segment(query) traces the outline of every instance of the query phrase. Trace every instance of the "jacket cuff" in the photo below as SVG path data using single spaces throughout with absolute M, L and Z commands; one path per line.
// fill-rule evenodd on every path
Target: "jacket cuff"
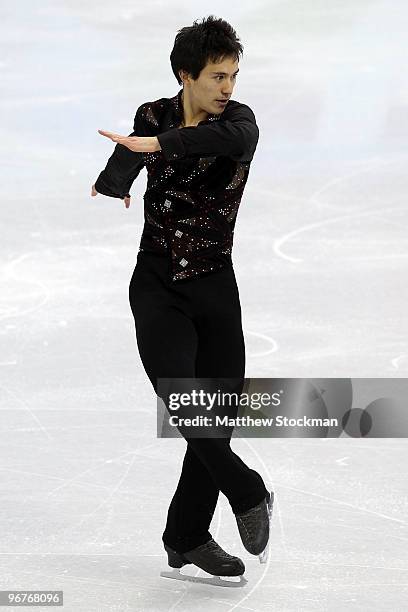
M 179 132 L 179 128 L 173 128 L 156 136 L 159 142 L 161 149 L 166 161 L 173 161 L 177 159 L 181 158 L 185 156 L 186 151 Z
M 106 196 L 118 198 L 122 198 L 125 197 L 116 192 L 112 191 L 112 189 L 107 185 L 103 179 L 103 172 L 102 172 L 97 179 L 94 184 L 96 191 L 101 194 Z

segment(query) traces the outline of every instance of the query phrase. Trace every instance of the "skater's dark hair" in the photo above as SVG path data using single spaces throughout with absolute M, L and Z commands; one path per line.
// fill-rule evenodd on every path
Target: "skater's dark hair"
M 226 57 L 232 57 L 239 61 L 239 56 L 243 54 L 243 47 L 232 26 L 223 19 L 211 15 L 202 19 L 201 24 L 196 19 L 191 26 L 184 27 L 178 31 L 170 57 L 171 67 L 180 86 L 183 82 L 179 74 L 179 70 L 184 70 L 191 75 L 194 80 L 198 78 L 201 71 L 208 62 L 217 63 L 221 61 Z

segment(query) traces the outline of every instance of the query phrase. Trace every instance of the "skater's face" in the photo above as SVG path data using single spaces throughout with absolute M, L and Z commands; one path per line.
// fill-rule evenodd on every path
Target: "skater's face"
M 194 80 L 189 76 L 187 79 L 189 84 L 190 96 L 193 105 L 211 114 L 221 114 L 225 108 L 225 104 L 220 104 L 218 100 L 223 100 L 231 98 L 239 69 L 239 63 L 235 58 L 227 57 L 218 63 L 208 63 L 200 73 L 198 78 Z

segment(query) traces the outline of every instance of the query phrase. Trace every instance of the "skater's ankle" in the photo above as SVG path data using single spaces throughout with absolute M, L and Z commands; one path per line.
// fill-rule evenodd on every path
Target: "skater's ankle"
M 236 504 L 233 508 L 233 513 L 236 515 L 245 513 L 249 511 L 258 506 L 266 500 L 268 504 L 270 499 L 270 494 L 266 489 L 261 495 L 257 494 L 245 499 L 246 500 L 242 502 L 237 506 Z

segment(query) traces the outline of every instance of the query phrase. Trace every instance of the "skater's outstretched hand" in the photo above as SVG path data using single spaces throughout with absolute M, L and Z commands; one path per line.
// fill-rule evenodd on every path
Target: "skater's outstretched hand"
M 157 137 L 125 136 L 114 133 L 107 131 L 101 130 L 97 130 L 100 134 L 110 139 L 114 142 L 121 144 L 125 146 L 132 151 L 137 152 L 153 152 L 161 150 Z
M 126 208 L 129 208 L 131 199 L 131 198 L 130 194 L 129 196 L 125 196 L 123 199 Z M 92 185 L 91 194 L 91 196 L 95 196 L 99 194 L 98 193 L 95 188 L 95 185 Z

